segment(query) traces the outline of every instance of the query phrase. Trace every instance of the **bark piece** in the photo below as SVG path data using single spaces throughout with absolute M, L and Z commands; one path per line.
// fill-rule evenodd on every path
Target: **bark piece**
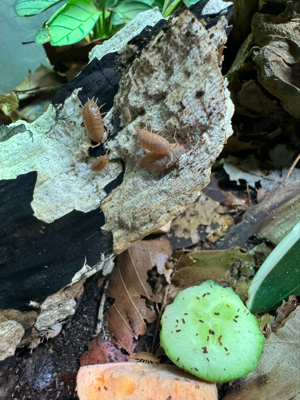
M 106 118 L 106 122 L 115 114 L 120 114 L 122 130 L 110 145 L 112 157 L 121 158 L 125 161 L 126 169 L 122 184 L 101 203 L 107 224 L 102 228 L 113 232 L 114 240 L 114 252 L 119 253 L 136 240 L 154 231 L 184 210 L 192 202 L 198 197 L 200 189 L 208 183 L 211 165 L 232 131 L 229 122 L 233 111 L 218 63 L 218 50 L 226 41 L 223 16 L 217 25 L 211 28 L 215 32 L 215 37 L 188 9 L 176 17 L 172 18 L 161 32 L 152 39 L 139 58 L 135 59 L 131 66 L 122 78 L 113 109 Z M 150 126 L 172 144 L 175 134 L 179 143 L 186 147 L 187 153 L 182 156 L 177 169 L 165 173 L 159 172 L 154 173 L 140 167 L 139 161 L 145 152 L 133 134 L 136 126 L 143 128 Z M 181 194 L 185 186 L 185 196 Z
M 152 398 L 158 400 L 164 400 L 168 399 L 177 400 L 187 399 L 208 400 L 218 400 L 216 385 L 212 383 L 208 383 L 195 378 L 188 374 L 171 365 L 164 365 L 158 366 L 149 364 L 129 363 L 114 363 L 81 367 L 77 377 L 77 391 L 80 400 L 136 400 L 134 399 L 145 400 Z
M 11 320 L 7 320 L 0 323 L 0 334 L 1 338 L 0 347 L 0 361 L 1 361 L 10 356 L 14 355 L 15 351 L 17 347 L 20 343 L 25 331 L 22 325 L 15 321 Z

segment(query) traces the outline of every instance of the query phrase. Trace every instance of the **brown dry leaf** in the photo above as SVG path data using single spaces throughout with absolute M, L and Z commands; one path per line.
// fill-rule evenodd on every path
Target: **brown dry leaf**
M 245 253 L 241 253 L 239 249 L 229 249 L 227 250 L 207 250 L 187 253 L 183 251 L 181 255 L 172 277 L 172 284 L 179 286 L 181 290 L 192 286 L 199 285 L 203 282 L 211 279 L 218 282 L 224 280 L 230 282 L 230 280 L 225 273 L 229 270 L 232 263 L 235 259 L 250 261 L 254 260 L 252 255 Z
M 275 319 L 275 321 L 272 325 L 273 332 L 277 330 L 284 325 L 284 323 L 282 323 L 287 321 L 290 314 L 296 309 L 299 304 L 296 296 L 294 295 L 290 295 L 288 301 L 283 300 L 283 302 L 281 306 L 276 311 L 277 315 Z
M 220 205 L 215 211 L 219 213 L 219 214 L 236 213 L 239 211 L 244 211 L 248 209 L 248 197 L 246 194 L 242 194 L 238 196 L 230 192 L 224 191 L 222 192 L 226 195 L 226 199 L 221 202 Z
M 122 353 L 120 349 L 119 349 L 111 342 L 99 337 L 98 337 L 88 343 L 88 350 L 81 356 L 80 361 L 80 365 L 81 367 L 86 365 L 101 364 L 116 362 L 123 362 L 127 361 L 127 356 Z
M 14 91 L 10 91 L 10 93 L 8 94 L 0 94 L 0 109 L 3 113 L 5 116 L 9 117 L 12 122 L 16 122 L 19 118 L 18 114 L 15 110 L 19 107 L 19 101 L 18 97 Z
M 116 338 L 121 347 L 125 348 L 129 353 L 133 353 L 133 338 L 137 339 L 138 337 L 146 332 L 146 322 L 151 324 L 156 318 L 156 311 L 147 307 L 145 298 L 149 299 L 150 303 L 162 301 L 162 295 L 154 295 L 152 291 L 151 286 L 147 283 L 149 270 L 156 266 L 159 273 L 171 274 L 172 270 L 164 270 L 164 264 L 170 256 L 172 251 L 169 241 L 164 238 L 155 240 L 138 242 L 132 246 L 117 257 L 116 265 L 110 277 L 107 296 L 115 300 L 108 312 L 108 327 L 110 331 Z
M 300 374 L 299 365 L 300 343 L 300 333 L 299 329 L 300 321 L 300 306 L 293 312 L 294 316 L 280 329 L 275 333 L 271 333 L 270 337 L 265 341 L 263 351 L 257 367 L 245 377 L 233 382 L 230 390 L 223 400 L 256 400 L 260 399 L 267 400 L 277 400 L 298 399 L 300 394 L 299 378 Z
M 221 204 L 202 193 L 200 197 L 195 202 L 189 206 L 183 214 L 173 220 L 172 225 L 172 232 L 174 237 L 170 239 L 173 245 L 173 248 L 183 248 L 207 239 L 214 242 L 224 235 L 227 230 L 234 222 L 233 218 L 229 215 L 221 215 L 214 210 Z M 201 231 L 201 226 L 207 226 Z
M 30 97 L 40 91 L 44 91 L 57 90 L 62 84 L 66 83 L 66 79 L 58 75 L 52 68 L 42 65 L 33 73 L 29 72 L 28 76 L 22 80 L 21 84 L 15 88 L 15 92 L 17 93 L 20 100 Z

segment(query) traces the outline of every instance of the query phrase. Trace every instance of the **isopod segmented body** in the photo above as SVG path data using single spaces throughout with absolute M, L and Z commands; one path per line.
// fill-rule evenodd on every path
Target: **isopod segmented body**
M 106 154 L 102 156 L 101 156 L 94 161 L 90 168 L 91 168 L 92 171 L 97 172 L 98 172 L 105 168 L 108 162 L 108 155 Z
M 91 139 L 96 142 L 101 143 L 104 138 L 104 125 L 99 108 L 94 99 L 88 99 L 83 108 L 82 111 L 83 120 Z
M 136 133 L 138 136 L 139 143 L 146 149 L 157 154 L 161 154 L 166 155 L 171 153 L 171 146 L 167 139 L 164 138 L 154 133 L 149 132 L 146 130 L 140 129 L 136 129 Z
M 128 358 L 129 361 L 133 361 L 149 363 L 159 364 L 160 362 L 158 358 L 151 353 L 145 352 L 140 352 L 133 355 L 132 355 L 129 357 Z
M 183 145 L 175 143 L 170 145 L 171 150 L 170 154 L 166 155 L 158 154 L 151 152 L 142 157 L 139 164 L 143 167 L 153 171 L 158 171 L 170 168 L 176 166 L 182 154 L 184 154 L 186 151 Z

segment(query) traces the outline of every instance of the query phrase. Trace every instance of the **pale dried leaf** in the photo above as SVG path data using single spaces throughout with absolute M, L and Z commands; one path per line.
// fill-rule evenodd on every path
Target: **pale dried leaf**
M 172 225 L 172 231 L 176 238 L 190 239 L 191 243 L 190 244 L 195 244 L 205 239 L 206 236 L 212 242 L 225 234 L 230 225 L 234 222 L 230 215 L 223 216 L 216 212 L 216 208 L 219 206 L 219 202 L 216 201 L 202 193 L 200 197 L 186 209 L 186 211 L 178 217 L 173 220 Z M 204 236 L 200 234 L 202 225 L 207 227 L 203 232 Z
M 256 183 L 260 182 L 260 184 L 265 191 L 270 190 L 278 186 L 283 181 L 287 174 L 289 170 L 288 168 L 283 168 L 282 171 L 273 170 L 271 171 L 264 171 L 260 168 L 259 161 L 252 157 L 245 159 L 239 159 L 230 155 L 224 162 L 224 168 L 226 172 L 229 176 L 231 181 L 236 181 L 238 185 L 240 180 L 246 180 L 250 186 L 255 188 Z M 295 168 L 289 177 L 288 182 L 296 181 L 300 180 L 300 168 Z
M 279 329 L 276 333 L 271 333 L 270 337 L 265 341 L 263 352 L 259 360 L 259 363 L 256 369 L 245 377 L 233 383 L 232 388 L 223 400 L 275 400 L 297 399 L 300 394 L 299 378 L 300 374 L 299 362 L 300 340 L 300 333 L 299 329 L 300 321 L 300 307 L 298 307 L 293 318 L 288 321 L 283 328 Z

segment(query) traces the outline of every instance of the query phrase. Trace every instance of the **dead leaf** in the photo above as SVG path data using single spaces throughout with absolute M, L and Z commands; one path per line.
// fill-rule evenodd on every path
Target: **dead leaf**
M 220 214 L 235 213 L 239 211 L 244 211 L 248 209 L 248 195 L 244 194 L 238 195 L 236 195 L 230 192 L 224 191 L 222 192 L 226 195 L 226 199 L 221 202 L 219 207 L 217 207 L 215 211 Z
M 126 363 L 119 363 L 96 365 L 81 367 L 77 376 L 77 392 L 80 400 L 102 400 L 106 399 L 123 400 L 142 400 L 146 399 L 165 400 L 181 400 L 185 399 L 210 400 L 218 400 L 217 389 L 215 384 L 206 382 L 196 378 L 173 365 L 162 365 L 144 364 L 132 362 Z
M 19 106 L 19 101 L 18 97 L 14 91 L 10 91 L 10 93 L 8 94 L 0 94 L 0 109 L 4 114 L 5 115 L 10 118 L 13 123 L 19 119 L 18 113 L 15 111 Z
M 226 172 L 229 176 L 231 181 L 236 181 L 238 185 L 240 180 L 246 180 L 251 187 L 255 188 L 256 183 L 260 182 L 260 184 L 265 191 L 270 190 L 278 186 L 284 179 L 289 171 L 289 168 L 284 168 L 280 171 L 276 170 L 264 171 L 260 165 L 260 162 L 252 156 L 245 159 L 239 159 L 230 155 L 224 162 L 224 168 Z M 289 177 L 288 182 L 296 181 L 300 180 L 300 169 L 295 168 Z
M 171 249 L 170 244 L 166 238 L 162 238 L 157 240 L 147 241 L 143 241 L 135 244 L 117 257 L 116 265 L 109 279 L 109 283 L 107 297 L 113 298 L 114 302 L 108 312 L 108 326 L 109 330 L 117 340 L 121 347 L 125 348 L 129 353 L 133 353 L 133 338 L 137 339 L 138 337 L 146 332 L 146 321 L 151 324 L 156 318 L 156 313 L 153 307 L 150 310 L 149 301 L 147 305 L 145 298 L 150 300 L 150 303 L 162 301 L 162 295 L 154 295 L 150 285 L 147 281 L 149 277 L 148 273 L 155 265 L 160 273 L 170 276 L 172 270 L 165 269 L 164 265 L 171 255 Z
M 229 270 L 232 263 L 235 259 L 253 261 L 253 256 L 245 253 L 241 253 L 239 249 L 230 249 L 228 250 L 207 250 L 187 253 L 183 251 L 181 255 L 172 277 L 172 284 L 179 286 L 181 290 L 192 286 L 199 285 L 203 282 L 210 279 L 219 282 L 223 280 L 230 282 L 230 280 L 225 273 Z
M 102 338 L 98 336 L 98 337 L 88 343 L 88 350 L 81 356 L 80 361 L 80 365 L 81 367 L 86 365 L 101 364 L 117 362 L 123 362 L 127 361 L 127 356 L 123 354 L 119 348 L 115 345 L 109 341 Z
M 221 215 L 215 211 L 219 204 L 220 203 L 203 194 L 199 197 L 195 202 L 189 206 L 183 214 L 173 220 L 172 224 L 170 240 L 174 249 L 187 247 L 205 240 L 207 239 L 214 242 L 224 235 L 227 230 L 234 222 L 233 218 L 229 215 Z
M 284 325 L 282 322 L 288 320 L 287 317 L 296 309 L 299 304 L 299 303 L 296 296 L 294 295 L 290 295 L 288 301 L 283 300 L 283 301 L 282 305 L 278 308 L 276 312 L 277 314 L 275 320 L 276 321 L 272 324 L 272 328 L 274 332 Z
M 265 341 L 262 355 L 261 356 L 257 368 L 245 377 L 233 382 L 230 390 L 223 400 L 256 400 L 260 399 L 269 400 L 277 400 L 298 399 L 300 394 L 299 379 L 300 374 L 299 365 L 300 337 L 299 324 L 300 326 L 300 306 L 294 312 L 294 317 L 287 322 L 284 327 L 280 329 L 275 333 L 271 333 L 270 337 Z
M 23 79 L 20 85 L 16 86 L 15 90 L 20 100 L 25 99 L 34 95 L 41 91 L 48 91 L 57 90 L 62 84 L 66 83 L 66 79 L 57 74 L 52 68 L 42 65 L 32 74 L 30 71 L 27 77 Z
M 171 220 L 168 222 L 163 226 L 154 232 L 153 233 L 155 234 L 166 233 L 170 231 L 172 220 Z

